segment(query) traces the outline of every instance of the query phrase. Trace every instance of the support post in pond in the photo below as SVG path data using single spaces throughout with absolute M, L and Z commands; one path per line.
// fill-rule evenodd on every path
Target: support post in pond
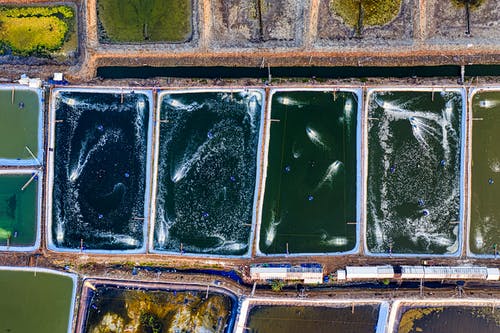
M 21 189 L 21 191 L 24 191 L 35 178 L 37 175 L 35 172 L 30 179 L 25 183 Z
M 11 104 L 14 104 L 15 94 L 15 87 L 12 88 L 11 97 Z
M 461 76 L 460 78 L 462 85 L 465 81 L 465 65 L 461 65 Z
M 470 0 L 465 0 L 465 6 L 466 24 L 466 29 L 465 33 L 468 37 L 470 34 Z
M 33 153 L 28 146 L 25 146 L 26 149 L 33 159 L 37 161 L 38 165 L 42 166 L 40 165 L 42 165 L 40 161 L 38 159 Z
M 205 299 L 208 299 L 209 292 L 210 286 L 211 285 L 207 284 L 207 288 L 206 292 Z
M 122 105 L 124 101 L 123 88 L 121 88 L 121 103 Z
M 270 69 L 270 65 L 268 62 L 268 83 L 271 84 L 272 78 Z
M 6 247 L 9 248 L 10 246 L 10 240 L 11 236 L 9 234 L 9 237 L 7 239 L 7 243 Z
M 83 237 L 80 241 L 80 252 L 83 252 Z
M 183 243 L 180 243 L 180 253 L 182 256 L 183 252 Z
M 434 101 L 434 91 L 435 93 L 434 89 L 435 88 L 432 89 L 431 100 Z
M 355 306 L 354 301 L 351 306 L 351 313 L 354 314 L 355 310 Z
M 286 246 L 286 255 L 289 255 L 289 245 L 287 241 Z

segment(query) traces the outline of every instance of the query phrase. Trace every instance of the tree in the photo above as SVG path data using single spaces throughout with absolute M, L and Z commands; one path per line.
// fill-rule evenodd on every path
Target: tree
M 282 291 L 282 290 L 285 285 L 284 281 L 280 280 L 273 280 L 271 283 L 271 287 L 274 292 L 278 292 Z

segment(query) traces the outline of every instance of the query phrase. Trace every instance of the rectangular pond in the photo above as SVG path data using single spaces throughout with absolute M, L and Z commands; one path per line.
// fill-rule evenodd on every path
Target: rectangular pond
M 464 92 L 459 89 L 447 88 L 447 90 L 435 88 L 407 89 L 390 88 L 382 90 L 369 90 L 367 98 L 367 148 L 366 244 L 369 254 L 386 255 L 457 255 L 461 248 L 461 231 L 462 218 L 465 115 Z
M 33 170 L 0 170 L 0 250 L 7 251 L 28 251 L 37 249 L 40 243 L 40 224 L 42 185 L 41 172 Z
M 179 285 L 126 283 L 112 284 L 102 281 L 86 280 L 84 293 L 85 311 L 84 319 L 80 324 L 81 332 L 91 333 L 110 332 L 205 332 L 230 333 L 234 324 L 238 301 L 234 295 L 221 289 L 212 288 L 207 293 L 207 287 L 191 285 L 185 288 Z
M 41 89 L 28 88 L 27 86 L 17 85 L 0 85 L 0 165 L 38 165 L 43 157 L 43 94 Z
M 498 131 L 500 124 L 500 88 L 494 89 L 479 89 L 474 91 L 471 96 L 472 119 L 471 146 L 471 194 L 469 244 L 469 250 L 474 254 L 493 257 L 499 252 L 498 244 L 500 244 L 500 212 L 498 208 L 498 202 L 500 195 L 500 135 Z
M 400 312 L 395 332 L 400 333 L 434 332 L 445 333 L 468 333 L 472 332 L 491 333 L 496 333 L 500 332 L 500 313 L 499 309 L 491 306 L 487 307 L 485 306 L 447 305 L 436 306 L 428 305 L 430 306 L 414 307 L 403 306 L 399 311 Z
M 146 246 L 145 242 L 149 209 L 149 196 L 151 160 L 152 155 L 150 139 L 152 138 L 152 92 L 127 90 L 87 89 L 75 89 L 54 90 L 51 105 L 51 147 L 54 147 L 50 157 L 48 226 L 48 247 L 53 250 L 72 251 L 86 250 L 95 252 L 114 251 L 143 252 Z
M 158 163 L 154 227 L 152 231 L 152 251 L 181 252 L 209 255 L 249 255 L 251 248 L 251 238 L 255 217 L 256 198 L 262 117 L 263 93 L 258 90 L 199 90 L 162 92 L 158 97 L 159 118 Z
M 0 267 L 0 284 L 2 288 L 2 296 L 0 300 L 0 332 L 26 332 L 49 333 L 72 333 L 73 306 L 76 292 L 76 276 L 49 270 L 39 269 Z
M 384 332 L 388 311 L 388 305 L 384 303 L 367 303 L 362 301 L 346 302 L 337 302 L 316 300 L 312 302 L 296 300 L 278 300 L 263 299 L 246 301 L 243 303 L 241 315 L 235 333 L 251 332 L 268 333 L 300 333 L 304 332 L 355 333 L 367 333 Z
M 187 41 L 191 39 L 193 34 L 193 27 L 192 14 L 196 7 L 196 1 L 192 0 L 130 0 L 126 1 L 120 0 L 97 0 L 97 12 L 99 23 L 99 32 L 101 41 L 109 43 L 151 43 L 158 42 L 179 43 Z
M 357 248 L 357 233 L 360 214 L 358 185 L 361 181 L 360 170 L 360 132 L 359 91 L 346 89 L 340 91 L 329 89 L 278 89 L 271 92 L 268 122 L 269 136 L 266 143 L 267 153 L 264 197 L 262 207 L 258 246 L 260 254 L 287 254 L 329 253 L 354 252 Z

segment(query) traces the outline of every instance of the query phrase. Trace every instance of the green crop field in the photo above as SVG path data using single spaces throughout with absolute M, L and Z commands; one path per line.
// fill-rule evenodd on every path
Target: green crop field
M 72 8 L 67 6 L 54 6 L 50 7 L 0 7 L 0 54 L 7 54 L 11 53 L 15 55 L 26 56 L 34 55 L 39 56 L 47 56 L 56 51 L 62 48 L 66 41 L 73 40 L 74 16 L 74 12 Z
M 108 42 L 182 42 L 188 40 L 192 33 L 191 14 L 192 10 L 191 0 L 98 0 L 98 16 L 103 30 L 101 38 Z
M 331 0 L 330 5 L 331 9 L 342 18 L 347 25 L 359 28 L 359 25 L 370 26 L 379 26 L 387 24 L 397 16 L 400 10 L 402 0 Z

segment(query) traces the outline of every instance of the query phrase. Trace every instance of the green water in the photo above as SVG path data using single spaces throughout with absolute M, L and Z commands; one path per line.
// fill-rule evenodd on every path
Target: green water
M 248 333 L 302 333 L 306 332 L 325 333 L 362 333 L 375 332 L 376 325 L 378 320 L 379 307 L 374 305 L 363 305 L 352 308 L 348 307 L 277 306 L 255 306 L 250 309 L 246 325 Z
M 470 236 L 470 248 L 473 253 L 482 254 L 494 254 L 496 244 L 500 244 L 500 210 L 498 206 L 498 199 L 500 195 L 500 136 L 498 132 L 500 125 L 500 91 L 486 91 L 475 94 L 472 101 L 472 112 L 474 120 L 472 126 L 472 170 Z
M 31 174 L 20 175 L 0 174 L 0 245 L 5 246 L 10 239 L 10 246 L 33 246 L 36 240 L 37 220 L 37 181 L 33 181 L 23 192 L 21 189 L 26 182 L 31 178 Z
M 500 313 L 497 308 L 495 312 L 491 307 L 447 306 L 449 307 L 434 307 L 406 309 L 400 320 L 399 325 L 398 333 L 436 332 L 443 333 L 468 333 L 472 332 L 485 333 L 496 333 L 500 332 Z
M 2 297 L 0 297 L 0 332 L 23 333 L 64 333 L 68 332 L 68 322 L 72 300 L 73 282 L 70 277 L 52 274 L 38 272 L 35 277 L 34 272 L 10 271 L 0 271 L 0 286 L 2 286 Z
M 33 159 L 25 147 L 28 146 L 36 157 L 38 153 L 38 139 L 39 99 L 37 93 L 33 91 L 20 90 L 14 91 L 14 101 L 12 104 L 12 89 L 0 90 L 0 159 L 21 159 L 26 160 Z
M 378 91 L 371 94 L 368 107 L 368 164 L 367 187 L 367 246 L 371 253 L 386 253 L 412 254 L 416 253 L 447 254 L 454 253 L 458 250 L 460 207 L 461 134 L 463 100 L 459 91 L 444 92 L 418 91 Z
M 267 172 L 260 233 L 260 250 L 265 254 L 285 253 L 287 244 L 290 253 L 314 253 L 348 251 L 356 246 L 356 148 L 357 100 L 355 94 L 348 92 L 338 92 L 334 95 L 331 91 L 286 91 L 275 93 L 272 98 L 271 123 Z M 351 106 L 346 108 L 346 103 Z
M 104 40 L 112 42 L 182 42 L 188 40 L 192 33 L 192 15 L 192 0 L 97 0 L 99 22 L 104 31 Z

